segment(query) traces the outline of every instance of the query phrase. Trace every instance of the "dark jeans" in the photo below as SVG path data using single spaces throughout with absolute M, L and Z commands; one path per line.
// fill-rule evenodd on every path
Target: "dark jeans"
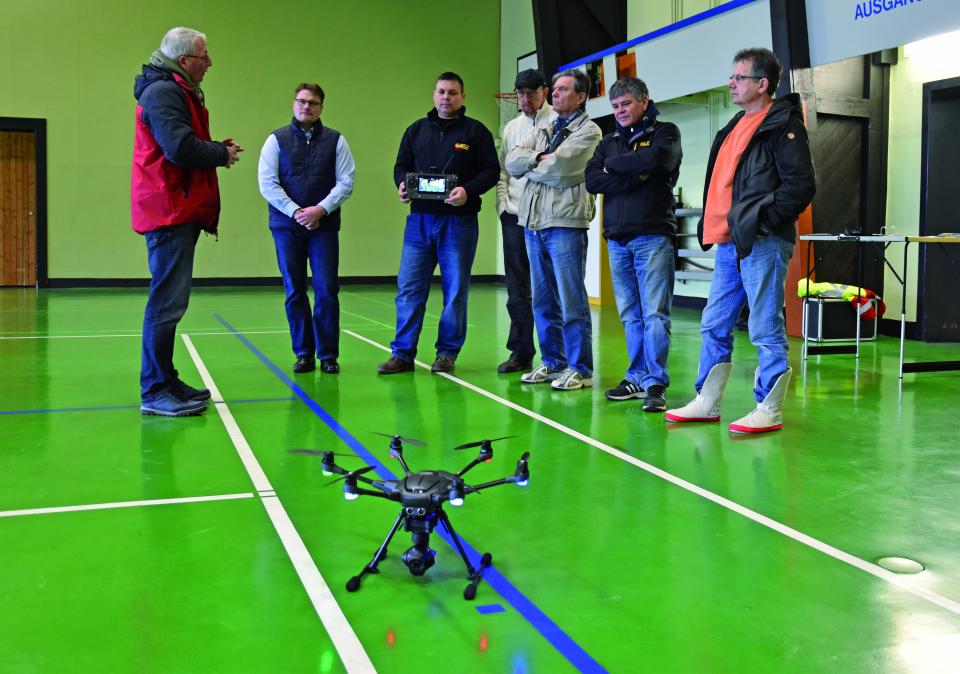
M 396 337 L 391 346 L 393 355 L 407 362 L 414 360 L 434 270 L 439 264 L 443 303 L 436 344 L 437 354 L 456 359 L 465 341 L 467 326 L 467 303 L 471 270 L 478 242 L 478 221 L 476 215 L 457 216 L 412 213 L 407 216 L 398 280 Z
M 500 216 L 503 244 L 503 256 L 507 293 L 507 302 L 506 307 L 511 321 L 506 347 L 520 361 L 525 363 L 531 360 L 535 354 L 534 341 L 534 322 L 532 308 L 530 266 L 526 248 L 524 228 L 518 225 L 518 215 L 502 212 Z
M 279 269 L 281 273 L 286 294 L 285 308 L 291 335 L 293 353 L 298 357 L 316 354 L 319 360 L 337 359 L 339 354 L 339 318 L 338 281 L 339 239 L 337 229 L 319 229 L 311 231 L 298 226 L 287 228 L 272 228 Z M 307 292 L 307 261 L 311 266 L 314 297 L 314 305 L 312 313 Z
M 162 227 L 145 235 L 149 267 L 152 277 L 145 313 L 142 333 L 141 394 L 142 398 L 159 391 L 170 385 L 179 375 L 173 364 L 173 356 L 176 328 L 188 306 L 191 287 L 195 246 L 200 233 L 200 227 L 197 223 Z

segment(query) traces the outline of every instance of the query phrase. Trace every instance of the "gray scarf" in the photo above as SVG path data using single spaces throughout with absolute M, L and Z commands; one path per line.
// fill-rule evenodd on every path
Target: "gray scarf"
M 194 82 L 188 73 L 181 67 L 177 61 L 169 58 L 158 49 L 151 54 L 149 64 L 168 71 L 174 72 L 182 76 L 188 84 L 198 95 L 202 104 L 204 104 L 204 95 L 202 90 L 198 84 Z

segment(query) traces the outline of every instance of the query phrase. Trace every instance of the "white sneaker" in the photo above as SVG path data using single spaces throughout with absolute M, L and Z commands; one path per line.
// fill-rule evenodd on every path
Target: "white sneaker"
M 561 376 L 562 372 L 559 370 L 552 369 L 542 364 L 535 369 L 522 375 L 520 379 L 522 383 L 537 384 L 551 382 L 557 379 Z
M 577 390 L 583 388 L 588 388 L 592 386 L 592 378 L 585 377 L 573 368 L 567 368 L 561 372 L 559 376 L 553 381 L 551 385 L 554 390 Z

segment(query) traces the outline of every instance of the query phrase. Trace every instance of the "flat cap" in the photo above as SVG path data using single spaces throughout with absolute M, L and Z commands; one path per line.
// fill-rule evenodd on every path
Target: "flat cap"
M 527 69 L 518 73 L 515 82 L 515 89 L 523 88 L 536 89 L 547 86 L 546 77 L 540 71 L 533 69 Z

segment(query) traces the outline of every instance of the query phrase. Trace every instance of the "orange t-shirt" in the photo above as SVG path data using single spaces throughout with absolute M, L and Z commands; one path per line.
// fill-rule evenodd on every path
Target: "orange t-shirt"
M 761 110 L 744 115 L 724 140 L 718 153 L 712 173 L 704 210 L 703 242 L 711 244 L 730 242 L 729 226 L 727 219 L 732 203 L 732 190 L 735 173 L 742 155 L 752 137 L 770 109 L 770 105 Z

